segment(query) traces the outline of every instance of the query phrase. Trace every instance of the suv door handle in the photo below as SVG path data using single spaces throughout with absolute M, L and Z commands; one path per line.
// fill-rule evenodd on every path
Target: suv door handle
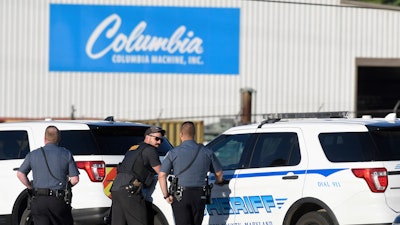
M 298 179 L 298 175 L 288 175 L 290 176 L 285 176 L 281 179 L 286 180 L 291 180 Z

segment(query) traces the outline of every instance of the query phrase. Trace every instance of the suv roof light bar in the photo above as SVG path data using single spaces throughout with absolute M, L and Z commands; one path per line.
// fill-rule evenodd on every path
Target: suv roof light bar
M 295 113 L 278 113 L 264 114 L 264 118 L 273 119 L 271 118 L 289 119 L 308 118 L 348 118 L 349 114 L 349 112 L 345 111 L 337 111 L 333 112 L 315 112 Z
M 348 118 L 349 112 L 343 111 L 344 112 L 338 111 L 336 112 L 317 112 L 297 113 L 278 113 L 264 114 L 264 116 L 263 117 L 268 119 L 262 121 L 258 127 L 259 128 L 260 128 L 265 124 L 270 123 L 274 123 L 279 121 L 282 119 L 291 119 L 312 118 Z

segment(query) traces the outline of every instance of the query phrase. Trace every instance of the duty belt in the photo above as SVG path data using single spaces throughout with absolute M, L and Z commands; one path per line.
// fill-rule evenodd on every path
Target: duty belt
M 200 187 L 184 187 L 178 186 L 181 188 L 183 189 L 181 190 L 203 190 L 204 188 L 204 186 Z
M 63 190 L 55 190 L 51 189 L 39 188 L 40 189 L 35 189 L 34 194 L 34 196 L 52 196 L 60 198 L 63 198 L 65 195 L 65 191 Z

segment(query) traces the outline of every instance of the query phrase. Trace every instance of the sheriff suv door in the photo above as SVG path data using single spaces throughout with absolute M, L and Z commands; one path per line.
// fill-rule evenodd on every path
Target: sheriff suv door
M 215 139 L 206 146 L 210 148 L 214 151 L 217 158 L 218 158 L 222 165 L 224 173 L 224 179 L 230 181 L 226 184 L 222 185 L 213 185 L 210 204 L 206 204 L 205 216 L 202 224 L 218 225 L 233 224 L 237 213 L 231 205 L 235 195 L 234 185 L 235 185 L 237 178 L 236 172 L 238 168 L 244 168 L 246 162 L 248 162 L 249 155 L 252 143 L 251 138 L 252 140 L 253 135 L 248 133 L 242 133 L 240 134 L 237 133 L 233 134 L 224 134 Z M 210 183 L 214 183 L 214 178 L 211 173 L 209 179 Z
M 255 134 L 254 141 L 253 150 L 248 163 L 245 168 L 236 170 L 237 177 L 234 187 L 234 196 L 231 200 L 231 206 L 236 214 L 235 219 L 235 224 L 282 224 L 286 213 L 292 204 L 296 201 L 301 198 L 307 162 L 306 158 L 302 154 L 301 149 L 304 149 L 304 142 L 301 137 L 299 129 L 293 129 L 268 128 L 267 132 L 260 131 Z

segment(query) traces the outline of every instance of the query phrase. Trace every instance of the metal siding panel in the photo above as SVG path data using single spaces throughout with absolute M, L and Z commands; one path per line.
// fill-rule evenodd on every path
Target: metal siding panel
M 396 24 L 400 16 L 397 11 L 323 6 L 323 4 L 335 4 L 330 1 L 312 1 L 313 5 L 282 2 L 240 1 L 225 0 L 217 1 L 129 1 L 111 1 L 106 4 L 131 5 L 144 5 L 224 7 L 241 7 L 241 17 L 240 76 L 210 75 L 192 75 L 124 73 L 104 73 L 48 72 L 48 19 L 50 3 L 103 4 L 105 1 L 44 1 L 2 0 L 0 4 L 1 21 L 0 50 L 0 82 L 1 104 L 0 117 L 70 117 L 72 104 L 76 109 L 75 116 L 103 118 L 111 114 L 120 119 L 136 120 L 143 119 L 188 117 L 210 120 L 209 116 L 218 115 L 238 115 L 240 108 L 240 89 L 248 87 L 256 90 L 253 105 L 254 113 L 292 112 L 354 110 L 355 80 L 354 62 L 356 57 L 377 57 L 400 58 L 399 28 Z

